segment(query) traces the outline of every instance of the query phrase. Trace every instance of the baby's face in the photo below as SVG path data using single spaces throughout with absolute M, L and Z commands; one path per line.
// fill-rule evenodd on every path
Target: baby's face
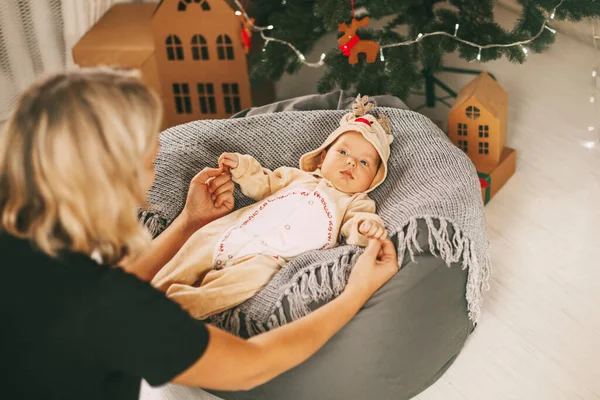
M 364 138 L 362 134 L 354 131 L 350 131 L 341 135 L 328 150 L 324 152 L 320 167 L 324 178 L 328 180 L 339 190 L 345 193 L 353 194 L 354 193 L 365 192 L 371 185 L 378 169 L 380 161 L 379 154 L 370 142 Z

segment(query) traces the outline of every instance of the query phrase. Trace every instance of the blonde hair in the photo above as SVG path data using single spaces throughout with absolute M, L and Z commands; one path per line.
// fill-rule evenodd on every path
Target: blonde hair
M 20 238 L 28 239 L 48 255 L 56 256 L 62 249 L 90 255 L 97 250 L 105 263 L 115 263 L 126 255 L 134 259 L 146 246 L 150 238 L 136 218 L 136 207 L 146 204 L 144 163 L 159 133 L 162 109 L 158 96 L 150 90 L 133 74 L 107 69 L 89 69 L 53 75 L 33 84 L 21 95 L 13 112 L 0 135 L 0 229 Z

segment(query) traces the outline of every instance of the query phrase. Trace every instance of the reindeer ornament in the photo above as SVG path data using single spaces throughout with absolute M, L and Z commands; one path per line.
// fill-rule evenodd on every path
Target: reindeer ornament
M 360 27 L 367 27 L 369 22 L 369 17 L 366 17 L 359 21 L 354 18 L 353 19 L 350 26 L 345 23 L 338 24 L 338 30 L 344 33 L 343 36 L 338 39 L 339 47 L 343 54 L 349 57 L 349 64 L 358 64 L 358 53 L 365 53 L 367 58 L 366 62 L 371 63 L 375 62 L 379 46 L 377 42 L 369 40 L 361 40 L 356 34 L 356 30 Z

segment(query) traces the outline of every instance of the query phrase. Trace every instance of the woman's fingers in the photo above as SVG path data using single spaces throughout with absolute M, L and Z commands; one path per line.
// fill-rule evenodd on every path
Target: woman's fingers
M 223 173 L 223 170 L 220 168 L 209 168 L 207 167 L 202 170 L 197 174 L 194 177 L 191 182 L 193 183 L 198 182 L 202 184 L 206 184 L 209 180 L 211 178 L 217 177 Z
M 210 193 L 214 193 L 220 187 L 228 183 L 229 182 L 233 183 L 229 174 L 225 173 L 224 173 L 217 177 L 216 177 L 212 180 L 208 186 L 208 189 Z
M 213 194 L 213 196 L 217 196 L 224 192 L 229 191 L 233 192 L 235 186 L 234 185 L 233 181 L 229 180 L 214 189 Z
M 212 200 L 216 200 L 219 196 L 227 192 L 229 192 L 232 197 L 234 189 L 234 185 L 231 181 L 227 183 L 218 187 L 215 191 L 211 196 Z
M 233 199 L 233 193 L 230 189 L 229 191 L 225 191 L 216 196 L 214 200 L 215 202 L 215 207 L 217 208 L 221 207 L 221 205 L 225 204 L 231 201 L 232 203 Z
M 380 241 L 381 243 L 381 248 L 382 256 L 380 257 L 380 261 L 383 262 L 387 262 L 392 261 L 396 262 L 397 256 L 395 248 L 392 242 L 389 238 L 386 237 L 386 238 Z
M 373 260 L 376 259 L 378 254 L 381 249 L 382 244 L 380 241 L 371 239 L 370 238 L 364 252 L 361 256 L 361 257 L 365 257 Z

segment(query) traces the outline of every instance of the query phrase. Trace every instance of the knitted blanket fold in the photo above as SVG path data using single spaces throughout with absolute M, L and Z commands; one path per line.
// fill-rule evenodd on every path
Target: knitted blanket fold
M 407 251 L 411 257 L 421 250 L 416 239 L 418 219 L 426 220 L 428 228 L 430 252 L 449 264 L 459 262 L 469 271 L 466 292 L 469 317 L 476 325 L 482 306 L 482 292 L 486 289 L 491 270 L 479 181 L 474 166 L 466 155 L 452 144 L 445 135 L 431 120 L 415 112 L 390 108 L 375 108 L 373 112 L 384 113 L 390 120 L 395 138 L 391 148 L 388 177 L 382 185 L 369 195 L 377 202 L 378 212 L 397 246 L 399 264 Z M 345 110 L 282 112 L 228 120 L 201 120 L 170 128 L 162 133 L 160 139 L 161 146 L 156 161 L 156 180 L 148 194 L 148 201 L 154 208 L 140 212 L 142 221 L 156 237 L 183 209 L 190 180 L 202 168 L 217 165 L 217 159 L 224 151 L 251 154 L 266 168 L 273 169 L 284 165 L 297 167 L 300 156 L 311 149 L 317 148 L 338 123 Z M 213 323 L 235 334 L 249 336 L 271 329 L 308 314 L 316 303 L 322 304 L 336 297 L 344 288 L 351 269 L 362 249 L 355 246 L 342 245 L 333 249 L 309 251 L 287 263 L 263 290 L 245 303 L 211 318 Z M 252 200 L 244 197 L 238 189 L 235 194 L 237 208 L 251 204 Z

